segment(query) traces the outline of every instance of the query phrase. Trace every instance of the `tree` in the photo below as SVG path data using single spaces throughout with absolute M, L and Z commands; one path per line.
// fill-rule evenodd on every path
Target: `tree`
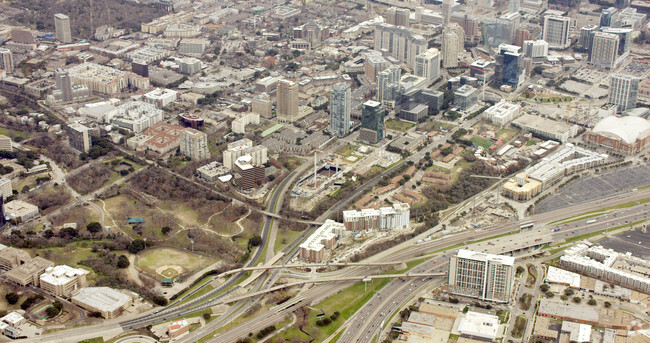
M 597 305 L 597 301 L 596 300 L 592 298 L 593 299 L 589 299 L 588 304 L 592 306 L 593 306 Z
M 51 319 L 57 316 L 60 312 L 61 311 L 57 309 L 53 306 L 51 306 L 46 309 L 46 313 L 48 317 L 49 318 Z
M 517 275 L 518 274 L 522 274 L 525 270 L 523 266 L 518 266 L 516 270 Z
M 93 234 L 101 231 L 102 229 L 102 225 L 98 222 L 92 222 L 86 225 L 87 232 L 88 231 Z
M 126 268 L 130 266 L 130 262 L 128 258 L 124 255 L 120 255 L 118 258 L 117 267 L 120 268 Z
M 565 295 L 561 295 L 560 299 L 564 301 L 568 300 L 568 297 Z
M 12 292 L 5 294 L 5 298 L 10 305 L 13 305 L 17 303 L 19 299 L 19 297 L 16 293 Z
M 167 235 L 168 233 L 172 231 L 172 229 L 168 226 L 164 226 L 163 228 L 162 226 L 161 232 L 163 235 Z
M 134 239 L 130 244 L 127 249 L 130 253 L 136 254 L 141 251 L 145 249 L 145 244 L 144 240 L 140 239 Z
M 582 299 L 581 298 L 576 296 L 577 297 L 573 297 L 572 301 L 578 304 L 581 303 Z
M 203 313 L 202 315 L 203 319 L 207 321 L 208 320 L 211 318 L 211 314 L 209 313 Z
M 258 235 L 256 235 L 251 238 L 250 238 L 248 243 L 249 245 L 250 246 L 254 246 L 252 247 L 258 246 L 262 244 L 262 238 Z
M 159 306 L 166 306 L 168 302 L 168 301 L 165 297 L 158 295 L 157 295 L 152 298 L 153 303 Z
M 567 288 L 564 290 L 564 294 L 568 296 L 572 296 L 575 293 L 573 289 L 569 288 Z
M 607 301 L 603 303 L 605 304 L 603 305 L 607 308 L 610 308 L 611 307 L 611 303 Z
M 540 285 L 540 290 L 543 292 L 548 292 L 550 287 L 549 288 L 548 284 L 544 284 Z

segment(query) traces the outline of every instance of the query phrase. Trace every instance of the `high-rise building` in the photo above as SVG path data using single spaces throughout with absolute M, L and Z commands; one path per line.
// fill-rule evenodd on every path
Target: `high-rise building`
M 615 68 L 620 42 L 619 36 L 613 34 L 601 32 L 596 32 L 591 34 L 592 38 L 591 47 L 589 53 L 589 62 L 594 65 L 610 69 Z
M 201 69 L 201 62 L 199 59 L 192 57 L 185 57 L 187 58 L 183 58 L 178 61 L 179 69 L 182 74 L 188 75 L 192 75 L 197 73 L 202 70 Z
M 514 282 L 514 257 L 481 253 L 468 250 L 460 249 L 457 254 L 450 257 L 449 262 L 449 274 L 448 272 L 449 293 L 476 298 L 487 301 L 491 301 L 505 303 L 509 302 Z
M 614 7 L 610 7 L 601 11 L 600 20 L 600 27 L 608 27 L 611 25 L 612 17 L 617 11 L 618 10 Z
M 611 27 L 616 28 L 628 28 L 636 30 L 640 30 L 647 18 L 647 14 L 638 12 L 636 8 L 632 8 L 628 7 L 614 14 L 611 19 Z
M 447 26 L 450 23 L 452 15 L 452 11 L 454 3 L 454 0 L 443 0 L 442 3 L 443 26 Z
M 361 127 L 359 136 L 359 140 L 365 142 L 374 144 L 384 139 L 384 123 L 385 111 L 380 102 L 369 100 L 362 105 L 362 114 Z
M 609 96 L 608 103 L 617 106 L 617 111 L 620 112 L 635 108 L 638 94 L 639 86 L 642 79 L 639 77 L 629 75 L 617 74 L 612 74 L 609 90 Z
M 334 85 L 330 93 L 330 133 L 339 137 L 343 137 L 349 134 L 350 130 L 351 93 L 351 90 L 349 85 L 343 82 Z
M 4 48 L 0 48 L 0 69 L 4 70 L 7 74 L 12 74 L 14 70 L 14 63 L 12 51 L 8 49 Z
M 181 137 L 180 150 L 181 154 L 189 157 L 194 160 L 202 160 L 208 158 L 210 155 L 208 148 L 207 139 L 207 135 L 203 132 L 190 128 L 184 128 L 181 132 Z
M 507 44 L 511 44 L 515 29 L 513 26 L 515 22 L 506 20 L 501 17 L 498 18 L 482 20 L 481 25 L 481 30 L 483 45 L 488 48 L 495 48 L 504 43 Z
M 614 28 L 610 27 L 608 28 L 601 28 L 602 33 L 603 32 L 617 35 L 619 37 L 618 54 L 620 56 L 626 55 L 630 51 L 632 43 L 632 35 L 634 30 L 627 28 Z
M 427 86 L 434 82 L 440 75 L 440 53 L 436 48 L 432 48 L 417 56 L 416 55 L 416 59 L 414 69 L 414 73 L 416 76 L 425 77 L 427 80 Z
M 542 58 L 548 56 L 548 47 L 549 49 L 548 43 L 543 40 L 539 40 L 535 41 L 531 40 L 525 40 L 523 46 L 523 52 L 526 57 L 537 58 Z
M 500 44 L 496 58 L 496 65 L 495 72 L 497 80 L 502 83 L 516 88 L 523 83 L 525 75 L 524 63 L 522 54 L 520 52 L 521 47 L 505 44 Z
M 410 10 L 406 8 L 389 7 L 386 12 L 386 23 L 397 26 L 408 27 L 410 26 Z
M 578 44 L 581 48 L 589 50 L 591 48 L 592 38 L 593 38 L 592 33 L 596 32 L 596 31 L 598 27 L 597 25 L 586 25 L 581 28 L 579 41 Z
M 458 68 L 458 57 L 464 46 L 464 36 L 463 29 L 458 24 L 452 23 L 443 29 L 442 47 L 443 68 Z
M 81 152 L 86 153 L 90 150 L 91 145 L 91 141 L 89 135 L 89 129 L 85 126 L 78 123 L 74 123 L 67 126 L 67 132 L 70 146 L 77 150 Z
M 414 33 L 411 29 L 387 24 L 377 24 L 375 28 L 374 45 L 374 50 L 379 51 L 385 50 L 391 56 L 402 62 L 406 62 L 409 66 L 413 66 L 415 62 L 415 57 L 427 49 L 427 41 L 423 36 Z
M 320 26 L 313 21 L 314 20 L 310 20 L 300 27 L 294 28 L 293 32 L 294 34 L 294 39 L 301 39 L 306 41 L 310 43 L 311 47 L 315 47 L 321 44 L 323 37 L 323 31 Z
M 55 79 L 56 87 L 61 90 L 62 96 L 62 101 L 67 102 L 72 101 L 73 97 L 72 86 L 72 82 L 68 70 L 62 68 L 58 68 L 55 72 Z
M 64 43 L 68 43 L 72 42 L 71 30 L 70 25 L 70 18 L 64 14 L 59 13 L 54 16 L 55 25 L 56 39 Z
M 542 39 L 549 43 L 549 48 L 554 49 L 565 49 L 570 46 L 569 31 L 569 27 L 571 19 L 568 17 L 549 15 L 544 17 L 544 23 Z
M 509 0 L 508 5 L 508 12 L 511 13 L 519 13 L 521 9 L 521 0 Z
M 387 68 L 389 64 L 387 60 L 382 56 L 380 52 L 372 51 L 365 54 L 364 65 L 364 75 L 373 83 L 375 83 L 377 74 Z
M 278 121 L 291 123 L 291 122 L 295 121 L 299 113 L 299 87 L 297 83 L 292 81 L 283 79 L 278 81 L 276 91 L 277 89 L 277 99 L 276 112 Z
M 520 28 L 515 31 L 515 34 L 514 45 L 519 46 L 523 48 L 524 46 L 524 41 L 528 41 L 533 39 L 531 32 L 525 29 L 521 28 Z
M 377 74 L 377 91 L 376 93 L 377 101 L 387 108 L 394 108 L 394 103 L 397 99 L 399 92 L 401 77 L 401 68 L 397 65 L 392 65 L 383 71 L 382 71 Z
M 451 22 L 457 24 L 463 28 L 464 32 L 464 41 L 469 44 L 474 44 L 478 43 L 481 38 L 479 27 L 479 20 L 476 16 L 461 12 L 453 12 Z

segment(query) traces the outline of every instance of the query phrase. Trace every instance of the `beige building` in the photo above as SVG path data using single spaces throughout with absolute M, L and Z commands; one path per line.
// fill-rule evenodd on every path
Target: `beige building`
M 20 200 L 14 200 L 9 202 L 4 205 L 4 213 L 12 219 L 20 220 L 24 221 L 34 217 L 38 216 L 39 210 L 37 206 L 28 203 Z
M 132 304 L 132 297 L 121 292 L 107 287 L 83 287 L 71 298 L 71 302 L 91 312 L 100 312 L 103 318 L 108 319 L 114 318 L 121 314 L 125 308 Z
M 227 169 L 232 169 L 238 158 L 247 155 L 251 157 L 251 163 L 255 165 L 262 165 L 268 162 L 268 147 L 261 145 L 253 146 L 253 142 L 249 138 L 245 138 L 228 144 L 227 149 L 223 151 L 223 164 Z
M 71 43 L 72 41 L 70 23 L 70 18 L 64 14 L 59 13 L 54 16 L 55 27 L 56 39 L 64 43 Z
M 185 128 L 181 133 L 181 137 L 180 152 L 184 155 L 189 157 L 195 160 L 202 160 L 208 158 L 210 155 L 208 148 L 207 141 L 207 135 L 203 132 L 190 128 Z
M 542 183 L 536 180 L 530 178 L 526 173 L 523 172 L 518 174 L 512 179 L 508 180 L 503 187 L 503 192 L 506 197 L 519 201 L 527 201 L 531 199 L 542 191 Z
M 442 52 L 443 66 L 445 68 L 456 68 L 459 66 L 458 59 L 460 54 L 464 49 L 464 33 L 462 27 L 455 23 L 452 23 L 443 29 L 442 47 L 441 48 Z
M 299 87 L 297 83 L 289 80 L 280 80 L 277 84 L 277 103 L 276 108 L 278 121 L 291 123 L 296 120 L 299 114 Z
M 5 151 L 13 151 L 13 149 L 11 143 L 12 143 L 11 138 L 3 135 L 0 135 L 0 150 Z
M 81 152 L 87 153 L 90 149 L 91 145 L 89 134 L 89 129 L 85 126 L 81 124 L 77 123 L 69 124 L 67 130 L 69 142 L 72 147 Z
M 266 118 L 270 118 L 272 115 L 272 104 L 270 100 L 262 98 L 256 98 L 252 100 L 252 111 L 253 113 L 257 113 Z
M 3 178 L 0 178 L 0 193 L 3 197 L 5 199 L 10 196 L 12 195 L 12 185 L 11 180 Z
M 4 245 L 0 245 L 2 247 L 0 250 L 0 270 L 8 271 L 18 266 L 22 265 L 31 260 L 30 255 L 26 252 L 22 250 L 9 247 L 5 247 Z
M 40 276 L 44 273 L 47 268 L 54 266 L 54 263 L 41 257 L 36 257 L 29 260 L 5 273 L 7 279 L 22 286 L 32 285 L 39 286 Z
M 47 292 L 56 296 L 69 296 L 77 290 L 87 286 L 86 276 L 89 272 L 83 269 L 73 268 L 66 265 L 61 265 L 47 268 L 39 277 L 40 283 L 40 287 Z

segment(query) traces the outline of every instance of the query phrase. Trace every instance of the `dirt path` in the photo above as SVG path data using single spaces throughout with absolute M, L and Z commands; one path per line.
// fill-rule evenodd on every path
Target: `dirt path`
M 130 266 L 129 264 L 128 271 L 130 276 L 133 281 L 140 286 L 144 286 L 144 284 L 139 277 L 138 271 L 135 268 L 135 255 L 131 254 L 129 257 Z

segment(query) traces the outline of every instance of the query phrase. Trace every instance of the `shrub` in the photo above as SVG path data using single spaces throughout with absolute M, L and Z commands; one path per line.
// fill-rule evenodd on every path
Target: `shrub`
M 16 293 L 12 292 L 5 294 L 5 298 L 10 305 L 13 305 L 17 303 L 19 299 L 19 297 Z

